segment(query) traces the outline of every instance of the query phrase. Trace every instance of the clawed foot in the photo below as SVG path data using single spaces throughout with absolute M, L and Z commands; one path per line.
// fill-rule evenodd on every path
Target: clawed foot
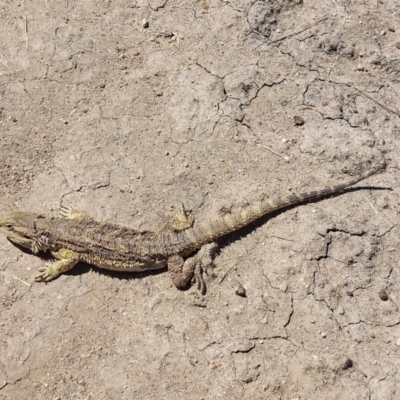
M 175 214 L 175 218 L 173 222 L 172 226 L 175 231 L 181 231 L 189 228 L 193 225 L 194 221 L 194 217 L 187 211 L 186 211 L 183 202 Z
M 206 292 L 206 285 L 203 276 L 203 272 L 213 265 L 213 259 L 217 245 L 213 242 L 202 247 L 197 254 L 185 260 L 179 255 L 171 256 L 168 260 L 168 269 L 174 284 L 177 288 L 182 289 L 186 287 L 189 281 L 193 280 L 197 283 L 199 291 L 203 296 Z
M 61 206 L 59 213 L 59 215 L 65 218 L 70 219 L 86 219 L 91 220 L 92 218 L 91 216 L 85 213 L 69 207 L 63 206 Z
M 47 263 L 43 266 L 38 268 L 40 273 L 35 278 L 35 282 L 49 282 L 57 277 L 61 274 L 71 269 L 78 263 L 78 259 L 72 258 L 64 258 L 51 263 Z
M 59 276 L 60 273 L 56 272 L 58 271 L 52 266 L 56 263 L 47 263 L 42 267 L 37 268 L 41 272 L 35 278 L 36 283 L 37 282 L 48 282 L 54 279 Z

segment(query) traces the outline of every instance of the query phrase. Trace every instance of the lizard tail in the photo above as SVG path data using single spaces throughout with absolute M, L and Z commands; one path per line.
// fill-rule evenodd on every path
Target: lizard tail
M 385 168 L 385 164 L 382 164 L 367 173 L 360 175 L 341 184 L 320 190 L 304 192 L 297 195 L 293 193 L 284 197 L 279 197 L 257 201 L 245 207 L 240 211 L 231 213 L 212 219 L 201 222 L 188 229 L 183 231 L 187 243 L 189 243 L 194 247 L 198 248 L 205 244 L 213 241 L 218 238 L 242 228 L 256 220 L 272 212 L 295 205 L 306 202 L 317 200 L 333 194 L 339 193 Z

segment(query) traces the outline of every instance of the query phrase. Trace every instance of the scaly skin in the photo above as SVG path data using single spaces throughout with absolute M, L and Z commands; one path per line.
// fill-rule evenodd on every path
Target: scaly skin
M 227 214 L 216 218 L 185 226 L 179 221 L 180 228 L 166 232 L 136 231 L 130 228 L 103 222 L 98 222 L 88 215 L 70 208 L 62 208 L 60 213 L 63 218 L 52 218 L 33 213 L 17 211 L 6 214 L 0 218 L 0 231 L 12 242 L 29 249 L 34 253 L 49 251 L 57 261 L 39 268 L 40 274 L 36 277 L 36 281 L 50 281 L 72 268 L 79 262 L 85 262 L 106 269 L 120 271 L 143 271 L 163 268 L 168 266 L 174 285 L 178 288 L 184 288 L 195 275 L 201 291 L 205 293 L 205 285 L 202 276 L 203 258 L 207 252 L 206 245 L 223 236 L 237 230 L 274 211 L 306 202 L 313 201 L 338 193 L 383 169 L 383 164 L 371 171 L 339 185 L 321 190 L 307 192 L 298 195 L 292 194 L 283 198 L 279 197 L 256 202 L 235 213 Z M 201 251 L 194 253 L 202 247 Z

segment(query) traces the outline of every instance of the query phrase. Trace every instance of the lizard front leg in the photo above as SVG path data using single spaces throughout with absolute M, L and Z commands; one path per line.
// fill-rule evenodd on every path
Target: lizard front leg
M 45 264 L 43 267 L 39 267 L 40 274 L 35 277 L 35 281 L 39 282 L 43 281 L 48 282 L 56 278 L 63 273 L 71 269 L 79 262 L 79 258 L 77 257 L 75 252 L 65 249 L 61 249 L 57 251 L 52 251 L 52 255 L 58 259 L 57 261 L 50 263 Z
M 82 212 L 70 207 L 62 206 L 59 212 L 60 216 L 61 216 L 68 219 L 83 219 L 90 220 L 94 219 L 91 216 L 84 212 Z

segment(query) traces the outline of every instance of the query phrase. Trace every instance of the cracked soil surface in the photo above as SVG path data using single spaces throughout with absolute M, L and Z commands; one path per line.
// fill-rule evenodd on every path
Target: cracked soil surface
M 194 287 L 182 292 L 174 288 L 167 271 L 140 274 L 112 273 L 82 264 L 48 284 L 33 282 L 43 260 L 10 244 L 4 237 L 0 238 L 1 274 L 0 399 L 393 399 L 400 398 L 400 278 L 398 261 L 400 248 L 399 211 L 400 161 L 400 2 L 393 0 L 343 1 L 288 0 L 104 1 L 4 1 L 0 2 L 0 177 L 1 213 L 19 209 L 55 215 L 62 204 L 86 211 L 97 219 L 114 221 L 137 229 L 164 229 L 182 202 L 197 220 L 235 209 L 261 196 L 306 191 L 336 184 L 367 169 L 384 157 L 388 168 L 357 186 L 363 188 L 279 212 L 220 240 L 214 268 L 206 272 L 207 295 L 203 298 Z

